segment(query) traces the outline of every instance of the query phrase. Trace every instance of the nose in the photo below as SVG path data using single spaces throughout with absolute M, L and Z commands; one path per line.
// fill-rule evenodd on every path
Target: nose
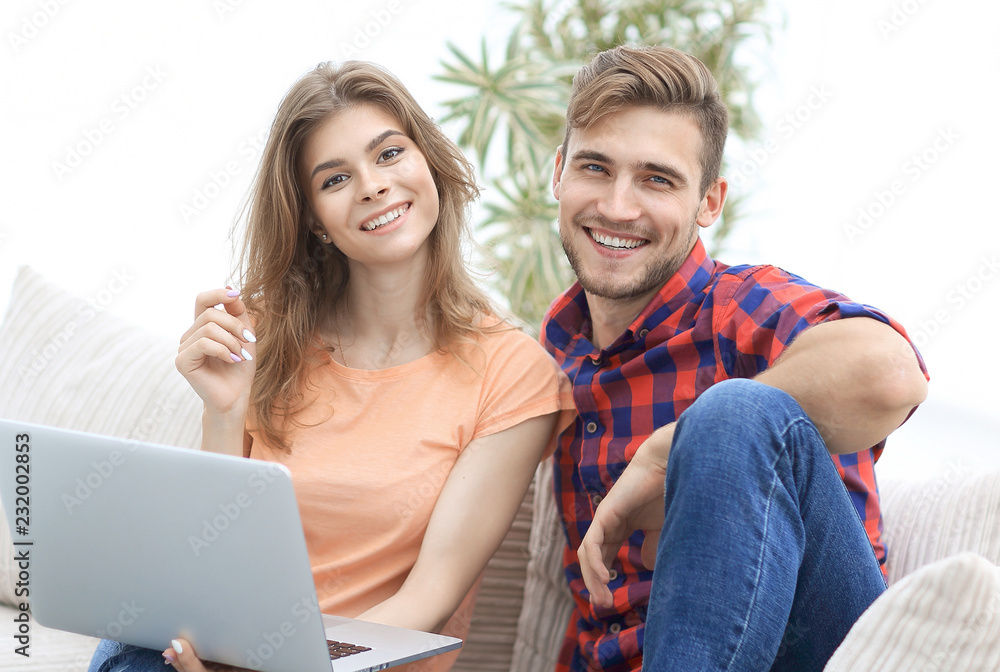
M 385 175 L 375 167 L 369 167 L 360 171 L 355 175 L 359 185 L 357 195 L 359 202 L 368 202 L 379 199 L 389 191 L 389 181 Z
M 618 178 L 609 184 L 597 200 L 596 207 L 598 213 L 609 221 L 618 222 L 629 222 L 638 219 L 641 214 L 641 209 L 635 197 L 634 188 L 630 179 Z

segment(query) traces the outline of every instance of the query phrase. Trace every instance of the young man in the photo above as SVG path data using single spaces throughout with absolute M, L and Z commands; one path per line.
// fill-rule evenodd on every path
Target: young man
M 820 670 L 855 620 L 885 588 L 881 569 L 886 556 L 873 465 L 886 438 L 926 396 L 925 368 L 899 325 L 882 313 L 771 266 L 727 266 L 708 257 L 697 231 L 719 218 L 728 186 L 719 174 L 728 121 L 714 78 L 699 60 L 671 48 L 618 48 L 600 54 L 575 77 L 553 181 L 563 246 L 579 281 L 552 303 L 543 326 L 543 342 L 572 380 L 579 419 L 562 435 L 556 457 L 555 489 L 567 537 L 565 569 L 576 602 L 558 670 Z

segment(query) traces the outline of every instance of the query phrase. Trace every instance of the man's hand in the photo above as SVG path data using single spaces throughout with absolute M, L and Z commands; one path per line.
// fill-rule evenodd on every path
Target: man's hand
M 666 468 L 673 437 L 675 422 L 657 430 L 639 447 L 629 464 L 597 508 L 593 521 L 578 551 L 582 575 L 594 605 L 607 608 L 613 606 L 613 597 L 607 585 L 610 580 L 609 569 L 622 545 L 635 530 L 642 529 L 646 534 L 641 553 L 643 565 L 652 570 L 655 560 L 657 544 L 664 519 L 664 495 Z

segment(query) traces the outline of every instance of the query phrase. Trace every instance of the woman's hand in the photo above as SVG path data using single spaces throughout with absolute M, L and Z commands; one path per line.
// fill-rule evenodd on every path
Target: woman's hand
M 255 370 L 254 356 L 256 339 L 248 313 L 236 290 L 218 289 L 199 294 L 196 303 L 194 323 L 182 337 L 175 363 L 177 368 L 205 403 L 206 413 L 221 415 L 245 415 Z
M 239 668 L 212 662 L 203 662 L 198 658 L 189 642 L 183 639 L 176 639 L 171 642 L 172 646 L 161 653 L 167 663 L 171 664 L 176 671 L 183 672 L 253 672 L 243 668 Z

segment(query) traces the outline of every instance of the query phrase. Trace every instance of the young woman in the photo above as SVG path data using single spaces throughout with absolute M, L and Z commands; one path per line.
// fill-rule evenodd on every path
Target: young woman
M 471 166 L 392 75 L 369 63 L 322 64 L 292 87 L 278 110 L 250 199 L 240 272 L 241 290 L 216 289 L 197 296 L 195 322 L 183 337 L 175 364 L 205 402 L 203 449 L 283 463 L 292 471 L 321 611 L 407 627 L 464 636 L 469 617 L 449 621 L 460 607 L 471 608 L 476 580 L 507 530 L 538 463 L 555 433 L 559 412 L 573 408 L 564 377 L 537 342 L 501 321 L 470 277 L 463 260 L 468 205 L 477 196 Z M 90 671 L 153 669 L 166 662 L 185 672 L 206 670 L 189 643 L 181 639 L 160 653 L 102 641 Z M 422 663 L 421 670 L 447 670 L 455 658 L 446 654 Z

